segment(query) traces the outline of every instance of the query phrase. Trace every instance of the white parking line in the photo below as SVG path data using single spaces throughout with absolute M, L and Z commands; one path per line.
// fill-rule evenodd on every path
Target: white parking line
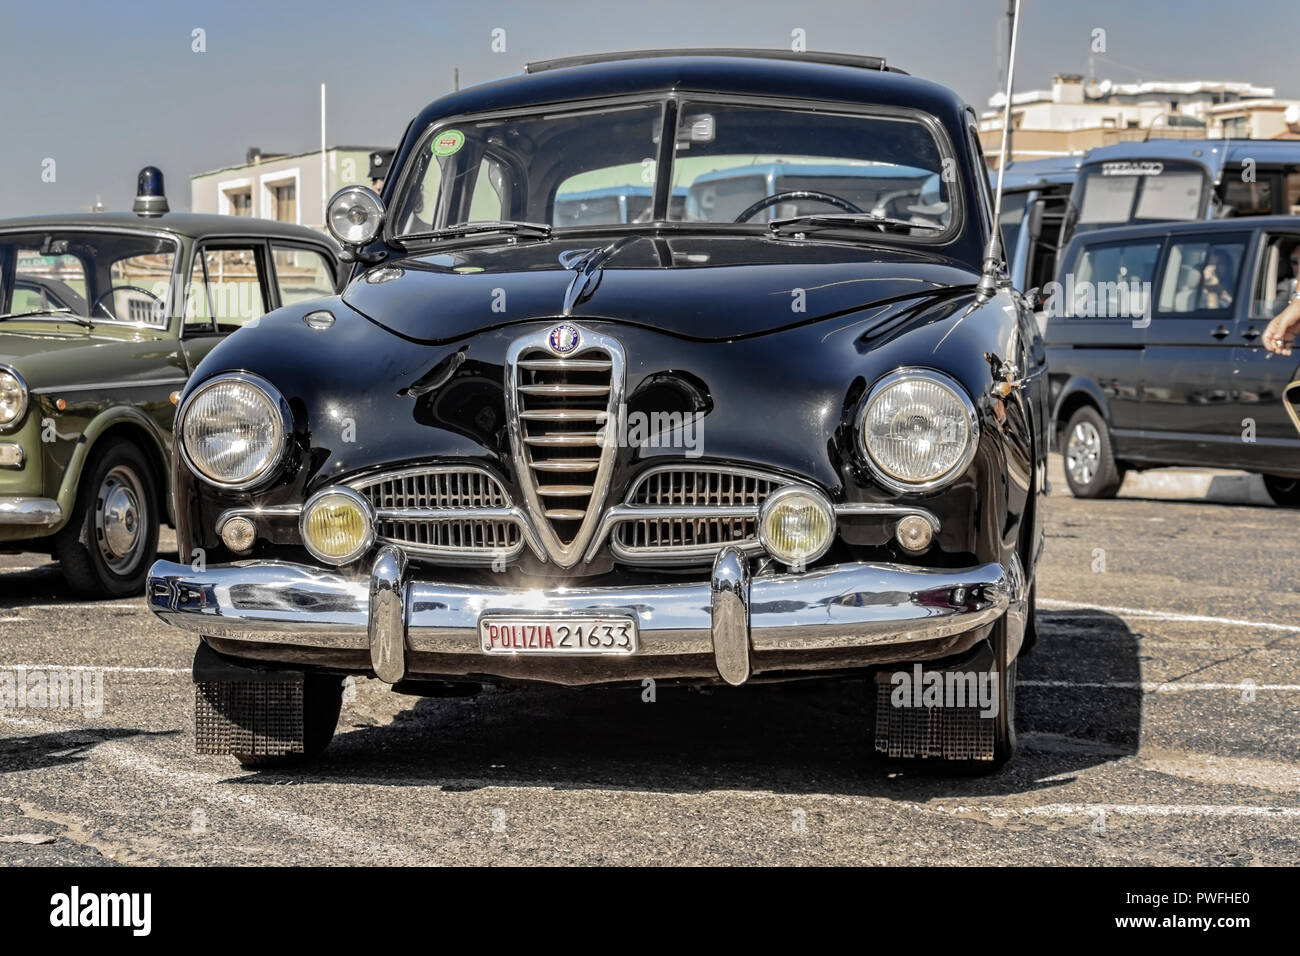
M 1266 691 L 1295 692 L 1300 691 L 1300 685 L 1290 684 L 1255 684 L 1248 682 L 1227 683 L 1205 682 L 1126 682 L 1122 681 L 1110 682 L 1083 682 L 1056 680 L 1017 680 L 1017 686 L 1065 688 L 1140 690 L 1144 692 L 1161 693 L 1183 691 L 1214 691 L 1229 690 L 1237 692 L 1246 691 Z
M 189 676 L 192 672 L 190 668 L 144 667 L 81 665 L 67 665 L 51 663 L 31 664 L 0 664 L 0 670 L 12 670 L 23 669 L 28 671 L 47 670 L 70 672 L 92 672 L 108 674 L 116 673 L 182 675 Z
M 1012 808 L 1008 807 L 959 805 L 951 808 L 939 806 L 924 808 L 951 815 L 980 813 L 999 818 L 1021 816 L 1027 817 L 1042 816 L 1062 817 L 1071 816 L 1097 817 L 1102 814 L 1119 816 L 1150 817 L 1204 816 L 1215 817 L 1300 818 L 1300 807 L 1271 807 L 1247 805 L 1130 805 L 1108 804 L 1045 804 L 1036 806 Z
M 1148 618 L 1158 620 L 1220 624 L 1274 630 L 1285 632 L 1300 632 L 1300 626 L 1210 616 L 1194 615 L 1121 607 L 1095 605 L 1069 601 L 1040 598 L 1036 601 L 1040 606 L 1064 609 L 1095 610 L 1123 616 Z

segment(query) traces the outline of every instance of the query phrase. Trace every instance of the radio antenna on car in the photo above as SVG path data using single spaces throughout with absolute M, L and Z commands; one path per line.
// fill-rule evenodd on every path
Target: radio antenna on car
M 1020 0 L 1014 0 L 1011 29 L 1001 142 L 999 153 L 998 174 L 994 206 L 992 230 L 986 248 L 982 265 L 982 274 L 977 287 L 978 293 L 982 298 L 989 298 L 997 288 L 1002 275 L 1004 256 L 1000 233 L 1000 215 L 1003 192 L 1003 183 L 1005 168 L 1009 159 L 1008 152 L 1012 97 L 1017 41 L 1020 18 Z

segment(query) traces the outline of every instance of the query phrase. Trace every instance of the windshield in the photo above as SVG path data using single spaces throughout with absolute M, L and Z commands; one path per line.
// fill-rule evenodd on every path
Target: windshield
M 1070 199 L 1075 215 L 1075 231 L 1140 222 L 1196 220 L 1202 216 L 1209 183 L 1207 174 L 1196 164 L 1146 160 L 1142 161 L 1110 161 L 1086 166 L 1082 169 Z
M 956 225 L 953 197 L 943 176 L 944 158 L 932 126 L 915 116 L 844 114 L 824 110 L 686 101 L 671 108 L 663 102 L 581 108 L 499 118 L 461 120 L 429 130 L 410 162 L 392 222 L 397 240 L 475 222 L 533 223 L 563 229 L 663 221 L 693 223 L 749 223 L 759 228 L 774 220 L 806 215 L 869 214 L 917 224 L 916 235 L 931 240 Z M 659 170 L 660 145 L 667 115 L 676 115 L 672 169 Z
M 32 317 L 72 315 L 98 322 L 113 322 L 166 327 L 169 316 L 168 304 L 178 243 L 172 238 L 146 234 L 67 230 L 44 230 L 0 235 L 0 315 L 35 313 Z

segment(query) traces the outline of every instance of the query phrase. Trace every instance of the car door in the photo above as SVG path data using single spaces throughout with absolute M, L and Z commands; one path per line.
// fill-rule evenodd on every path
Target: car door
M 267 243 L 261 239 L 222 238 L 202 241 L 196 244 L 186 289 L 182 330 L 182 345 L 190 372 L 223 337 L 276 308 L 277 302 Z
M 1233 337 L 1238 307 L 1248 285 L 1243 275 L 1250 232 L 1207 231 L 1202 233 L 1176 232 L 1170 235 L 1155 285 L 1155 301 L 1142 362 L 1141 425 L 1144 460 L 1173 464 L 1233 467 L 1241 452 L 1241 421 L 1232 398 Z
M 1116 455 L 1123 460 L 1135 448 L 1140 426 L 1139 393 L 1142 357 L 1148 329 L 1141 314 L 1132 315 L 1132 306 L 1140 303 L 1139 313 L 1144 312 L 1148 295 L 1139 302 L 1128 294 L 1128 290 L 1150 290 L 1164 242 L 1163 232 L 1117 239 L 1091 238 L 1073 246 L 1044 307 L 1048 315 L 1046 334 L 1051 378 L 1056 384 L 1054 393 L 1073 387 L 1070 382 L 1087 382 L 1089 391 L 1099 391 L 1105 400 L 1107 418 Z
M 1259 239 L 1249 304 L 1233 332 L 1233 368 L 1231 398 L 1242 439 L 1240 466 L 1266 473 L 1293 472 L 1300 468 L 1300 436 L 1283 399 L 1288 385 L 1300 379 L 1297 357 L 1272 354 L 1262 345 L 1262 333 L 1268 322 L 1286 307 L 1290 295 L 1296 290 L 1300 267 L 1300 223 L 1294 228 L 1262 232 Z

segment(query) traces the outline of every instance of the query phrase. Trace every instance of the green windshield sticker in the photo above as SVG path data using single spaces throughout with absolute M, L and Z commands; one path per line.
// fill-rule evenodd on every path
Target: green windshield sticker
M 461 131 L 453 129 L 444 131 L 436 135 L 432 144 L 432 153 L 437 156 L 451 156 L 461 149 L 465 141 L 465 136 Z

